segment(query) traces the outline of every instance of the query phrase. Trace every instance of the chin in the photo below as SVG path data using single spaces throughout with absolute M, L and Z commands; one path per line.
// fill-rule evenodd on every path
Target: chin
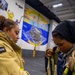
M 14 42 L 17 43 L 16 39 Z
M 17 41 L 14 42 L 17 43 Z

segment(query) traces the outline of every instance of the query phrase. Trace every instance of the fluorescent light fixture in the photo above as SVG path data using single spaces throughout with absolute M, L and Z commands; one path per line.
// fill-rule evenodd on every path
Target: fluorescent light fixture
M 57 4 L 53 5 L 53 8 L 56 8 L 62 6 L 62 3 Z

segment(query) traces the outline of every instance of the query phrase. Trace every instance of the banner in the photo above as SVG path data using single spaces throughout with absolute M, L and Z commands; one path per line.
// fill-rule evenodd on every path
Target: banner
M 48 20 L 41 14 L 35 10 L 30 8 L 26 8 L 25 10 L 23 23 L 22 30 L 22 35 L 21 39 L 28 43 L 33 45 L 36 46 L 44 45 L 48 43 L 48 39 L 49 31 L 50 26 Z

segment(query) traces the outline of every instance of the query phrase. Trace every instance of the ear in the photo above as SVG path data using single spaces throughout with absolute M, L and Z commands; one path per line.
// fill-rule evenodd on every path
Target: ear
M 6 26 L 3 30 L 4 32 L 8 32 L 8 28 Z

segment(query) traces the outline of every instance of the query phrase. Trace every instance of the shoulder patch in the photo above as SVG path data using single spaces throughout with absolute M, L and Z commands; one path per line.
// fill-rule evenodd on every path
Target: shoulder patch
M 6 52 L 6 51 L 4 47 L 0 47 L 0 53 Z

